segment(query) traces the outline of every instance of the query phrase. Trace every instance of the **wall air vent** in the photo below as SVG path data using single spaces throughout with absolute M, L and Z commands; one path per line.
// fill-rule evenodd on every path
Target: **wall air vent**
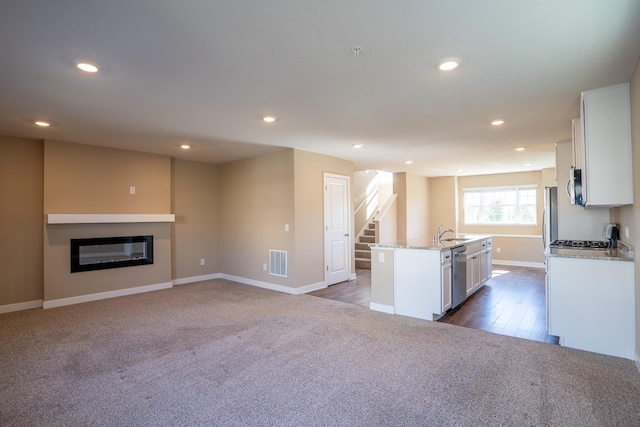
M 270 267 L 269 272 L 271 275 L 283 277 L 287 277 L 287 251 L 269 250 L 269 263 Z

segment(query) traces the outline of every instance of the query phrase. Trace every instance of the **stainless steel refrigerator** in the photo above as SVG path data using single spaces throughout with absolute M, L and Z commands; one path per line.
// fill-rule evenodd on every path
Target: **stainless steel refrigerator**
M 558 238 L 558 210 L 557 191 L 557 187 L 544 187 L 544 206 L 542 222 L 542 228 L 543 244 L 545 249 L 548 247 L 549 243 Z

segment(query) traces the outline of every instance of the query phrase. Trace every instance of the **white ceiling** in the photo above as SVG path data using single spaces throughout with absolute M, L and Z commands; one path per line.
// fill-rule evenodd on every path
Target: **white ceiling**
M 540 169 L 554 165 L 554 142 L 571 139 L 570 119 L 579 115 L 579 92 L 630 80 L 640 54 L 640 0 L 244 0 L 240 1 L 150 0 L 1 0 L 0 21 L 0 135 L 53 139 L 158 153 L 186 159 L 220 163 L 291 147 L 352 160 L 357 170 L 374 169 L 431 176 L 477 174 Z M 460 57 L 463 65 L 447 74 L 436 69 L 435 64 L 446 57 Z M 74 69 L 76 60 L 93 61 L 103 69 L 93 76 Z M 37 118 L 52 121 L 52 127 L 43 130 L 32 125 Z M 279 117 L 274 124 L 263 124 L 261 116 L 269 114 Z M 507 122 L 499 128 L 488 123 L 497 117 Z M 189 152 L 178 148 L 183 141 L 193 145 Z M 355 45 L 363 47 L 359 55 L 351 51 Z M 525 152 L 513 151 L 516 146 L 526 146 Z M 351 147 L 363 142 L 361 150 Z

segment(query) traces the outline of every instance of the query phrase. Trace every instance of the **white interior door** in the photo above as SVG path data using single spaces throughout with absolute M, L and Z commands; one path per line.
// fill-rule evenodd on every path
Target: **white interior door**
M 324 200 L 325 246 L 325 284 L 330 285 L 348 280 L 350 273 L 350 263 L 351 243 L 350 230 L 351 225 L 350 216 L 350 177 L 324 173 Z

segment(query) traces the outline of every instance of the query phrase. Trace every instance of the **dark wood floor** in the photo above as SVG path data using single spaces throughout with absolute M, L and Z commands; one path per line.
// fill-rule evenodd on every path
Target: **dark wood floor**
M 544 269 L 537 268 L 502 266 L 495 265 L 493 269 L 493 276 L 483 287 L 460 306 L 443 316 L 440 321 L 445 323 L 543 342 L 558 344 L 558 337 L 548 335 L 546 331 L 546 307 L 544 277 Z M 369 307 L 370 300 L 370 270 L 356 269 L 357 280 L 337 284 L 308 294 L 316 296 Z
M 371 299 L 371 271 L 367 269 L 356 269 L 356 280 L 343 282 L 315 291 L 307 294 L 325 298 L 368 307 L 369 307 Z
M 458 308 L 447 313 L 440 321 L 446 323 L 532 340 L 558 344 L 558 337 L 547 335 L 546 326 L 545 270 L 537 268 L 502 266 L 493 266 L 493 277 L 477 292 Z

